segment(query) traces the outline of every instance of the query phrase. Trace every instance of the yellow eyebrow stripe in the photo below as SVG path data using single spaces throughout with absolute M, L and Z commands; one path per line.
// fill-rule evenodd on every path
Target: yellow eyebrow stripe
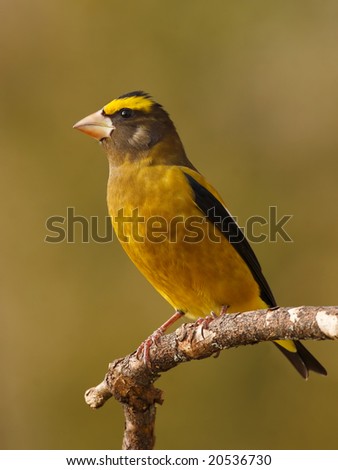
M 129 108 L 135 110 L 143 111 L 147 113 L 150 112 L 152 107 L 153 107 L 154 103 L 150 98 L 143 96 L 130 96 L 132 97 L 120 98 L 116 99 L 112 101 L 103 107 L 104 112 L 108 115 L 112 115 L 123 108 Z

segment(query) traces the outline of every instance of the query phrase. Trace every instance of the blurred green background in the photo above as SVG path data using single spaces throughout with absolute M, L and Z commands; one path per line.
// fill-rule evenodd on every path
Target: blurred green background
M 170 112 L 192 161 L 219 190 L 242 225 L 253 214 L 267 216 L 269 206 L 277 205 L 279 215 L 294 215 L 286 227 L 294 242 L 265 243 L 253 245 L 280 305 L 331 305 L 337 303 L 338 101 L 338 3 L 334 0 L 255 0 L 168 1 L 66 0 L 2 0 L 0 4 L 1 84 L 1 238 L 1 322 L 0 337 L 1 411 L 0 440 L 2 449 L 91 449 L 120 448 L 124 423 L 120 406 L 111 400 L 99 411 L 91 411 L 83 401 L 83 391 L 101 381 L 109 362 L 134 350 L 141 341 L 173 313 L 170 306 L 148 285 L 114 240 L 112 244 L 81 243 L 81 230 L 78 226 L 74 243 L 46 244 L 46 220 L 53 215 L 65 216 L 68 206 L 84 217 L 99 216 L 102 231 L 107 213 L 105 198 L 108 162 L 96 142 L 71 129 L 75 122 L 124 92 L 142 89 L 152 94 Z M 219 358 L 188 364 L 164 374 L 157 385 L 165 391 L 165 404 L 157 410 L 157 449 L 288 448 L 337 448 L 338 422 L 338 342 L 308 343 L 308 347 L 330 371 L 327 378 L 314 375 L 304 382 L 270 343 L 223 352 Z

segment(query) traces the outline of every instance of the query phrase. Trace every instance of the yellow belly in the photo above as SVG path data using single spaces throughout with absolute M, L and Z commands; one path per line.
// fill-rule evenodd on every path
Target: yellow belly
M 179 167 L 158 166 L 133 169 L 126 168 L 111 175 L 108 187 L 108 206 L 115 232 L 127 254 L 138 268 L 155 288 L 174 308 L 182 311 L 192 318 L 206 316 L 212 311 L 218 314 L 223 306 L 229 306 L 228 313 L 267 307 L 259 296 L 259 288 L 249 269 L 233 247 L 226 239 L 203 215 L 194 202 L 193 193 L 184 175 Z

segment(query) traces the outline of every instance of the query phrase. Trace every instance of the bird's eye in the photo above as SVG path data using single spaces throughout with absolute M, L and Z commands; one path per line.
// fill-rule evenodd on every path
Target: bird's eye
M 124 118 L 128 118 L 132 116 L 133 114 L 133 113 L 132 109 L 128 108 L 124 108 L 120 110 L 120 115 Z

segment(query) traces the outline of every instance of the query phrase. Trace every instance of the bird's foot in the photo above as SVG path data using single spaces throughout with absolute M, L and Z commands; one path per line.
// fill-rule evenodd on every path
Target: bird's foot
M 150 367 L 150 349 L 152 345 L 156 345 L 159 338 L 165 333 L 168 328 L 184 315 L 184 312 L 177 310 L 166 322 L 157 329 L 145 340 L 141 344 L 136 351 L 136 355 L 137 359 L 142 360 L 146 366 Z
M 202 325 L 204 327 L 202 328 L 207 328 L 210 323 L 215 319 L 217 318 L 217 315 L 212 311 L 210 314 L 205 317 L 201 317 L 199 318 L 195 321 L 195 325 L 198 326 Z
M 200 332 L 203 338 L 204 338 L 203 332 L 205 331 L 203 330 L 208 330 L 208 328 L 211 322 L 215 320 L 217 317 L 217 315 L 212 311 L 211 310 L 210 314 L 205 317 L 201 318 L 198 318 L 195 322 L 196 329 L 198 327 L 200 327 Z
M 164 333 L 164 332 L 161 327 L 160 327 L 151 334 L 147 339 L 143 341 L 137 349 L 136 354 L 137 359 L 143 361 L 148 367 L 150 364 L 150 349 L 153 344 L 157 345 L 157 341 Z
M 203 338 L 205 338 L 203 334 L 204 330 L 208 330 L 210 323 L 212 323 L 218 316 L 215 312 L 211 311 L 210 314 L 205 317 L 201 318 L 198 318 L 195 322 L 196 327 L 201 327 L 200 330 L 201 333 Z M 228 305 L 223 305 L 220 311 L 219 316 L 224 315 L 226 314 L 229 307 Z

